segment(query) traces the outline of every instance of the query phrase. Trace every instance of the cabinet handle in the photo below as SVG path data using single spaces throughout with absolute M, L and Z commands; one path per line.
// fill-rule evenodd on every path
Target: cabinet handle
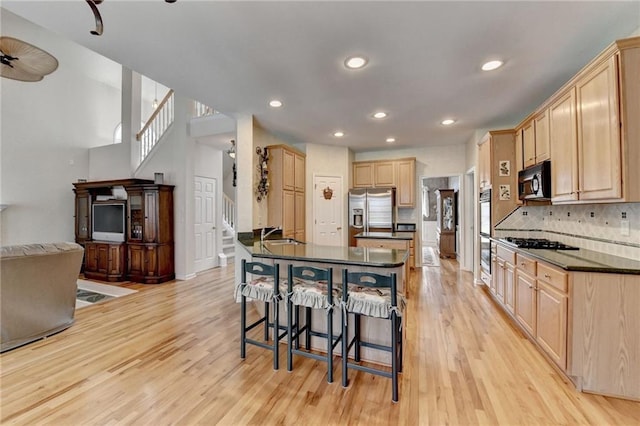
M 552 277 L 548 274 L 544 274 L 544 277 L 548 279 L 549 279 Z
M 534 287 L 530 284 L 528 284 L 528 286 L 530 289 Z
M 520 265 L 524 267 L 525 265 L 526 267 L 526 263 L 525 262 L 521 262 Z

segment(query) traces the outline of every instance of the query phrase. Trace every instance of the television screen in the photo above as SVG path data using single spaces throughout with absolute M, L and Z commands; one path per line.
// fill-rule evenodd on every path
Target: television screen
M 125 227 L 125 204 L 93 204 L 93 218 L 92 222 L 93 230 L 93 239 L 97 240 L 120 241 L 124 241 Z

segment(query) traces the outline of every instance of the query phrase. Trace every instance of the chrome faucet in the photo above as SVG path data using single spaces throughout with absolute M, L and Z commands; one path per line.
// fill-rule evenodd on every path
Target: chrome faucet
M 264 243 L 264 239 L 273 233 L 282 229 L 279 225 L 278 227 L 274 228 L 266 233 L 265 232 L 266 228 L 263 228 L 261 231 L 261 243 Z

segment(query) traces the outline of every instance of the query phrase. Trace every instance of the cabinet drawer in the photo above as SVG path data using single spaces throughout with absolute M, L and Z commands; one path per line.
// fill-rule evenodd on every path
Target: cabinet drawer
M 565 293 L 568 291 L 568 274 L 564 272 L 551 267 L 547 265 L 542 263 L 538 263 L 537 268 L 537 278 L 542 281 L 559 290 Z
M 519 270 L 524 272 L 534 277 L 536 276 L 536 261 L 532 259 L 526 257 L 520 254 L 516 254 L 516 266 Z
M 509 264 L 515 265 L 515 253 L 514 251 L 500 245 L 498 245 L 497 248 L 497 256 L 505 261 L 511 263 Z

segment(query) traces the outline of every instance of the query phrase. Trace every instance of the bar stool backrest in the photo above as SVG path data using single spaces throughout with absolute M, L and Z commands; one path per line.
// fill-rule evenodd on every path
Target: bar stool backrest
M 270 265 L 258 262 L 248 262 L 244 259 L 242 259 L 241 266 L 242 271 L 241 280 L 242 284 L 247 282 L 247 273 L 252 275 L 267 276 L 274 278 L 274 283 L 279 283 L 279 264 Z M 274 291 L 279 294 L 279 286 L 274 284 Z
M 389 288 L 391 291 L 391 306 L 397 306 L 397 296 L 396 292 L 397 288 L 397 277 L 395 273 L 388 275 L 384 275 L 368 272 L 350 272 L 346 269 L 343 269 L 343 301 L 346 303 L 348 296 L 348 284 L 364 287 L 380 289 L 385 288 Z

